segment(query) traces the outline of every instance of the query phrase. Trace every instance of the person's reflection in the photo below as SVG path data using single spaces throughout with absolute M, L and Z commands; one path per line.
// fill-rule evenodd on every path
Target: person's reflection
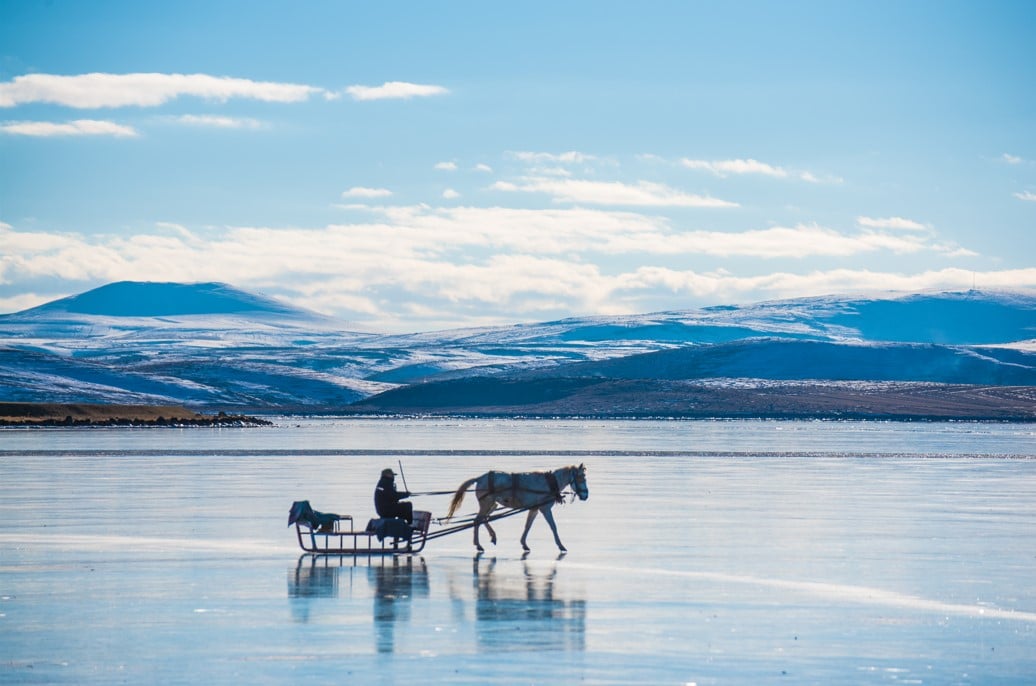
M 376 632 L 377 650 L 381 653 L 390 653 L 395 651 L 397 624 L 409 623 L 411 615 L 411 602 L 414 597 L 428 597 L 429 587 L 427 568 L 423 558 L 395 557 L 372 562 L 368 575 L 374 587 L 373 616 Z
M 522 560 L 522 576 L 501 576 L 496 569 L 496 557 L 484 562 L 480 555 L 473 559 L 473 582 L 476 592 L 476 619 L 478 623 L 477 637 L 480 649 L 498 651 L 556 650 L 565 651 L 581 651 L 585 649 L 586 600 L 581 599 L 567 599 L 556 596 L 557 561 L 544 572 L 537 573 L 527 561 Z

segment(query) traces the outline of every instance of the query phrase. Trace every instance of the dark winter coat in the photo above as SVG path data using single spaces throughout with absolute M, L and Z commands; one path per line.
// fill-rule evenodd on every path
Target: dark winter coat
M 409 497 L 410 493 L 405 491 L 401 492 L 397 491 L 394 481 L 391 477 L 382 477 L 378 483 L 374 495 L 375 508 L 380 517 L 392 517 L 399 516 L 400 508 L 397 506 L 400 500 Z

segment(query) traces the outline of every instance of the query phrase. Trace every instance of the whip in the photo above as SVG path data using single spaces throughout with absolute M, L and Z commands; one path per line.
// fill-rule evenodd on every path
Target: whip
M 409 493 L 409 489 L 407 485 L 401 462 L 401 460 L 397 460 L 398 466 L 399 464 L 400 473 L 404 486 L 404 490 Z

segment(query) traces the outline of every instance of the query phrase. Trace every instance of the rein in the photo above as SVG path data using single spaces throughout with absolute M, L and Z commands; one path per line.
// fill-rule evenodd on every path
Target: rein
M 564 504 L 564 495 L 560 495 L 558 500 L 552 497 L 530 505 L 511 508 L 504 508 L 495 514 L 490 515 L 487 519 L 490 521 L 535 509 L 552 502 Z M 445 517 L 435 518 L 435 522 L 441 525 L 448 522 L 458 525 L 467 525 L 475 522 L 478 518 L 478 513 L 461 516 Z M 576 496 L 576 492 L 568 492 L 573 500 Z M 528 492 L 543 493 L 543 491 L 526 491 Z

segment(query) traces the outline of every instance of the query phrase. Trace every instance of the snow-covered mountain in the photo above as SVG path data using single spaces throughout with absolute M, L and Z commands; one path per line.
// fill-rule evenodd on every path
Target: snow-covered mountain
M 243 314 L 258 318 L 279 318 L 305 320 L 321 319 L 320 315 L 306 312 L 269 298 L 243 291 L 221 283 L 182 284 L 178 283 L 147 283 L 123 281 L 109 284 L 77 295 L 64 298 L 20 313 L 19 317 L 48 319 L 56 316 L 87 315 L 106 317 L 142 317 L 151 318 Z
M 186 284 L 120 282 L 0 318 L 0 401 L 180 403 L 198 407 L 280 411 L 346 411 L 348 406 L 367 411 L 404 411 L 513 406 L 517 398 L 572 398 L 595 386 L 594 403 L 607 408 L 610 397 L 616 411 L 666 382 L 665 396 L 689 392 L 685 384 L 737 387 L 808 381 L 951 384 L 978 386 L 1036 386 L 1036 297 L 1026 293 L 973 291 L 864 298 L 813 298 L 617 317 L 589 317 L 504 327 L 390 335 L 354 331 L 351 325 L 219 283 Z M 616 384 L 611 396 L 603 392 L 602 380 Z
M 22 312 L 0 317 L 0 399 L 26 401 L 173 402 L 216 407 L 265 407 L 348 403 L 385 387 L 363 383 L 360 374 L 327 372 L 334 364 L 321 355 L 310 361 L 306 353 L 311 348 L 334 350 L 341 345 L 351 348 L 370 334 L 350 332 L 345 323 L 219 283 L 192 284 L 119 282 Z

